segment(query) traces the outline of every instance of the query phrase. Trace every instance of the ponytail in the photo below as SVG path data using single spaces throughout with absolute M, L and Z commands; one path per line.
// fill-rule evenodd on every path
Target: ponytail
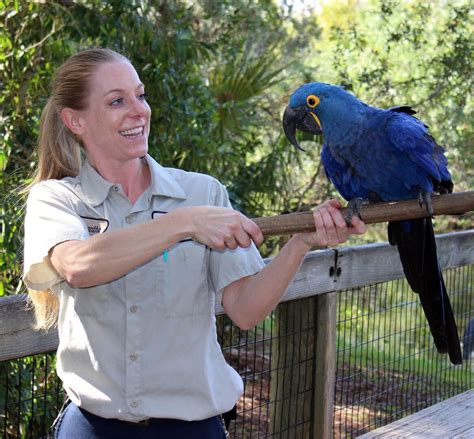
M 38 168 L 32 184 L 45 180 L 52 179 L 60 179 L 69 176 L 78 176 L 81 166 L 81 155 L 80 142 L 72 132 L 67 128 L 62 120 L 53 98 L 49 98 L 47 103 L 43 110 L 40 121 L 40 131 L 38 149 Z
M 28 289 L 28 302 L 30 306 L 34 311 L 35 317 L 35 324 L 32 329 L 39 330 L 48 330 L 57 326 L 59 310 L 59 298 L 49 290 L 38 291 L 36 290 Z

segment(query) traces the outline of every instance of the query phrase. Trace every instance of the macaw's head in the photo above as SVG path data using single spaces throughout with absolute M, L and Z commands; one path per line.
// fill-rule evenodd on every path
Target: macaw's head
M 289 104 L 285 110 L 283 118 L 283 127 L 285 134 L 290 142 L 298 149 L 303 150 L 296 140 L 296 129 L 325 137 L 331 134 L 330 132 L 344 125 L 351 117 L 351 112 L 357 113 L 356 109 L 361 103 L 357 98 L 343 89 L 342 87 L 324 83 L 312 82 L 301 86 L 291 95 Z

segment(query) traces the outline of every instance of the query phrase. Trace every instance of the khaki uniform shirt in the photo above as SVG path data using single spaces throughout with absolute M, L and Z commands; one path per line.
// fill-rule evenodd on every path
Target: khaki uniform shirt
M 120 187 L 105 180 L 86 161 L 79 176 L 41 182 L 32 189 L 28 199 L 25 223 L 24 278 L 28 287 L 37 290 L 51 289 L 60 299 L 58 330 L 60 340 L 57 355 L 57 371 L 71 400 L 88 411 L 102 417 L 136 421 L 152 417 L 191 420 L 205 419 L 230 410 L 242 394 L 243 386 L 240 376 L 226 363 L 217 340 L 214 310 L 216 297 L 220 300 L 224 287 L 239 278 L 257 273 L 264 265 L 256 248 L 216 251 L 188 238 L 179 242 L 157 257 L 115 281 L 89 288 L 72 288 L 52 267 L 48 257 L 49 250 L 57 244 L 69 240 L 85 240 L 97 233 L 103 233 L 145 222 L 183 206 L 200 205 L 230 206 L 225 188 L 213 177 L 162 167 L 147 155 L 146 160 L 151 171 L 152 184 L 132 206 Z

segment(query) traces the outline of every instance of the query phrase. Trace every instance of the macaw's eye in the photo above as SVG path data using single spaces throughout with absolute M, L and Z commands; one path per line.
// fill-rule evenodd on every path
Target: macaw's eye
M 307 103 L 309 107 L 313 108 L 315 107 L 319 104 L 320 100 L 317 96 L 313 95 L 309 95 L 307 98 Z

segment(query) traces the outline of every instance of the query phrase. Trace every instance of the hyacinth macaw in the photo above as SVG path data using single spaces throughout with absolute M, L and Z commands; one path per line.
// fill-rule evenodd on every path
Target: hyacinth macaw
M 367 105 L 341 87 L 329 84 L 314 82 L 300 86 L 291 96 L 283 118 L 284 133 L 294 146 L 302 150 L 295 137 L 296 129 L 324 136 L 321 158 L 327 176 L 342 196 L 349 201 L 350 209 L 356 211 L 360 204 L 355 201 L 360 199 L 372 202 L 419 198 L 432 215 L 430 193 L 451 193 L 453 186 L 444 151 L 428 132 L 428 127 L 414 116 L 415 111 L 406 105 L 385 110 Z M 388 226 L 389 243 L 397 245 L 405 275 L 411 288 L 418 294 L 437 348 L 440 353 L 448 353 L 452 364 L 460 364 L 462 360 L 459 338 L 455 320 L 438 261 L 431 217 L 407 221 L 390 222 Z

